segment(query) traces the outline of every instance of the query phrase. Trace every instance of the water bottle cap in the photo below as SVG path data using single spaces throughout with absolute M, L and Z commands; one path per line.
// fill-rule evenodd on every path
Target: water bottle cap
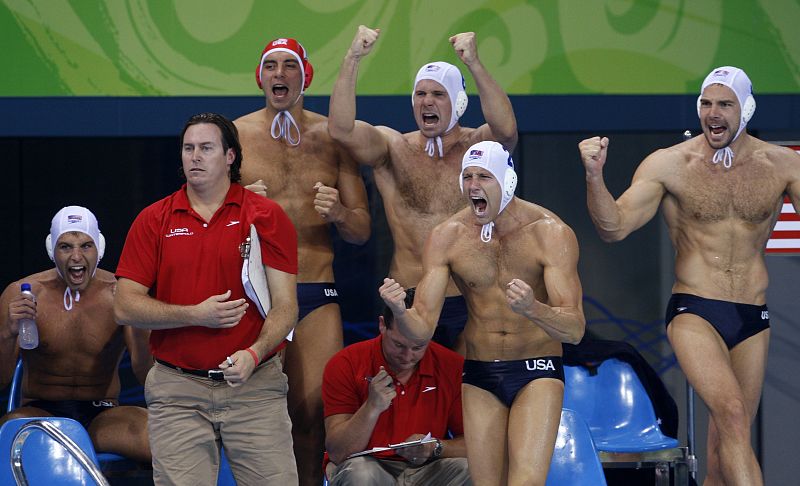
M 21 286 L 21 291 L 31 291 L 31 285 L 28 283 L 22 283 Z

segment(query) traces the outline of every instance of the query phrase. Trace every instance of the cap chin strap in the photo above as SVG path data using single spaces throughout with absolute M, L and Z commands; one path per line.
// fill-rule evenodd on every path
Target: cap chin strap
M 718 164 L 721 160 L 723 162 L 723 166 L 727 169 L 731 168 L 734 154 L 730 147 L 725 147 L 725 148 L 717 150 L 714 155 L 712 161 L 714 164 Z
M 481 231 L 481 242 L 487 243 L 491 241 L 492 233 L 494 222 L 492 221 L 483 225 Z
M 442 158 L 444 157 L 443 152 L 443 145 L 442 141 L 441 136 L 438 136 L 434 138 L 428 138 L 426 144 L 425 150 L 430 157 L 434 157 L 435 144 L 438 149 L 439 157 Z
M 274 139 L 278 140 L 282 138 L 286 140 L 289 145 L 296 146 L 300 144 L 300 133 L 299 128 L 295 120 L 289 111 L 284 110 L 278 112 L 274 118 L 271 125 L 271 135 Z M 296 134 L 298 135 L 293 139 L 291 130 L 293 127 Z
M 76 290 L 74 300 L 71 289 L 67 283 L 67 285 L 63 297 L 63 302 L 64 308 L 68 311 L 72 310 L 74 302 L 80 302 L 80 290 Z M 66 278 L 61 274 L 60 269 L 56 266 L 55 268 L 58 275 L 66 282 Z M 94 278 L 98 268 L 99 264 L 99 258 L 98 260 L 98 266 L 96 266 L 90 278 Z

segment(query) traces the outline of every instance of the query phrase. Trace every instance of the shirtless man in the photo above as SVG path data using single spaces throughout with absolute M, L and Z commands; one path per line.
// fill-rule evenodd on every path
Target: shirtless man
M 131 357 L 133 371 L 142 384 L 151 363 L 147 341 L 149 333 L 126 326 L 118 326 L 114 319 L 112 305 L 116 282 L 112 273 L 96 268 L 103 255 L 105 243 L 94 215 L 88 209 L 70 205 L 59 211 L 53 219 L 46 247 L 55 268 L 28 276 L 7 286 L 0 299 L 0 388 L 10 382 L 20 350 L 17 344 L 20 319 L 36 319 L 40 341 L 37 348 L 22 351 L 24 374 L 21 407 L 1 418 L 0 423 L 19 417 L 54 416 L 73 418 L 86 427 L 97 451 L 117 453 L 141 462 L 151 462 L 147 431 L 147 411 L 142 407 L 118 406 L 120 387 L 118 365 L 126 345 Z M 21 294 L 20 285 L 25 282 L 30 283 L 37 302 L 30 300 Z
M 376 127 L 355 119 L 355 89 L 359 63 L 372 49 L 381 31 L 360 26 L 344 60 L 330 100 L 329 134 L 346 147 L 357 162 L 373 167 L 377 187 L 382 197 L 387 220 L 393 237 L 394 249 L 389 275 L 406 288 L 415 287 L 422 278 L 422 251 L 426 239 L 435 226 L 465 207 L 465 202 L 454 183 L 459 177 L 461 159 L 467 147 L 481 140 L 496 140 L 512 153 L 517 141 L 517 127 L 510 100 L 479 60 L 474 33 L 462 33 L 451 37 L 450 42 L 461 60 L 466 65 L 476 82 L 486 123 L 478 128 L 461 127 L 457 122 L 467 106 L 464 79 L 456 66 L 442 62 L 428 63 L 421 68 L 416 77 L 412 98 L 413 112 L 419 130 L 404 134 L 385 126 Z M 464 354 L 463 340 L 460 336 L 466 322 L 467 313 L 464 301 L 454 283 L 450 282 L 447 288 L 444 308 L 433 340 Z
M 470 147 L 463 158 L 461 185 L 468 206 L 436 227 L 426 242 L 423 258 L 424 275 L 418 286 L 413 307 L 407 310 L 402 302 L 406 292 L 399 282 L 387 277 L 380 289 L 381 296 L 394 313 L 400 332 L 411 340 L 426 340 L 433 334 L 451 277 L 466 299 L 469 315 L 465 330 L 466 352 L 463 380 L 463 414 L 469 469 L 475 485 L 545 484 L 558 429 L 563 396 L 562 343 L 578 343 L 585 331 L 581 286 L 577 272 L 578 246 L 573 231 L 553 213 L 540 206 L 514 197 L 516 178 L 510 154 L 497 142 L 484 141 Z
M 649 221 L 661 206 L 676 251 L 674 292 L 667 308 L 667 335 L 686 377 L 710 410 L 706 484 L 760 485 L 764 481 L 750 442 L 750 427 L 757 410 L 763 384 L 769 337 L 769 319 L 765 302 L 768 279 L 763 252 L 782 205 L 784 193 L 789 195 L 796 211 L 800 212 L 800 156 L 791 150 L 763 142 L 745 132 L 745 126 L 755 109 L 750 80 L 742 70 L 727 66 L 712 70 L 703 83 L 697 109 L 704 134 L 650 155 L 637 168 L 630 187 L 615 201 L 602 180 L 609 142 L 607 138 L 593 137 L 578 144 L 586 172 L 588 209 L 600 235 L 606 241 L 619 241 Z
M 325 363 L 343 346 L 342 327 L 332 266 L 333 253 L 328 224 L 333 224 L 343 239 L 349 243 L 362 244 L 370 237 L 370 224 L 365 188 L 357 166 L 327 134 L 327 119 L 323 116 L 303 109 L 303 95 L 314 74 L 302 44 L 293 39 L 276 39 L 268 44 L 262 53 L 256 73 L 258 85 L 264 92 L 266 107 L 235 120 L 240 136 L 244 158 L 241 173 L 243 185 L 255 183 L 266 185 L 266 195 L 283 207 L 297 229 L 299 271 L 297 278 L 299 317 L 294 339 L 285 350 L 285 367 L 289 380 L 288 405 L 293 424 L 294 445 L 301 485 L 318 485 L 321 480 L 324 437 L 321 386 Z

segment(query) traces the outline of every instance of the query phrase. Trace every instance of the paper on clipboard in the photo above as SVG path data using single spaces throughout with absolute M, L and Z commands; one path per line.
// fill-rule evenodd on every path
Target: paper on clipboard
M 251 224 L 250 229 L 247 249 L 242 268 L 241 277 L 245 293 L 255 304 L 262 318 L 266 318 L 271 306 L 271 301 L 268 282 L 265 268 L 263 264 L 259 237 L 255 225 Z M 292 340 L 294 329 L 289 334 L 286 339 Z
M 367 450 L 355 453 L 348 456 L 347 459 L 390 450 L 397 450 L 429 443 L 436 442 L 436 439 L 431 437 L 429 432 L 425 437 L 412 441 L 404 442 L 396 444 L 391 444 L 385 447 L 377 447 Z

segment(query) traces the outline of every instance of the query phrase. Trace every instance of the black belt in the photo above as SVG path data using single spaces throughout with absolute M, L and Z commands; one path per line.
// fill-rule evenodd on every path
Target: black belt
M 182 373 L 188 374 L 210 379 L 214 381 L 225 381 L 223 370 L 219 369 L 203 370 L 186 369 L 160 359 L 155 360 L 160 364 L 178 371 Z
M 183 373 L 210 379 L 214 381 L 225 381 L 223 370 L 219 369 L 202 370 L 186 369 L 157 358 L 154 360 L 165 366 Z M 259 365 L 273 358 L 278 353 L 273 353 L 266 356 L 259 364 Z

